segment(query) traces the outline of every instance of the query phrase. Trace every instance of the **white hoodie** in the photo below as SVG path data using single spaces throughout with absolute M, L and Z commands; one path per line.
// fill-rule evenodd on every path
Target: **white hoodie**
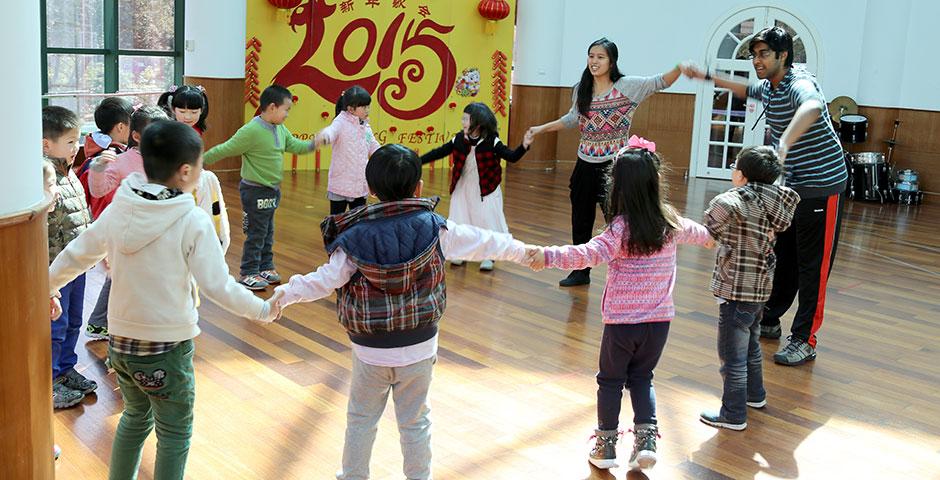
M 56 258 L 49 270 L 51 291 L 56 292 L 75 277 L 93 266 L 105 257 L 109 258 L 112 280 L 108 312 L 109 334 L 140 340 L 165 342 L 189 340 L 199 334 L 196 284 L 207 298 L 235 314 L 257 320 L 265 318 L 268 314 L 265 302 L 241 286 L 230 276 L 216 232 L 208 214 L 196 205 L 191 195 L 182 195 L 166 200 L 148 200 L 135 193 L 132 189 L 140 189 L 147 183 L 146 176 L 133 172 L 120 185 L 111 204 L 92 225 L 68 245 Z

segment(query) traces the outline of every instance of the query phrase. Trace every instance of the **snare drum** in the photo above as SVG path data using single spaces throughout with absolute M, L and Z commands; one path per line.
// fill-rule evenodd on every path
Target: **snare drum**
M 859 115 L 842 115 L 839 121 L 839 135 L 842 141 L 850 143 L 861 143 L 865 142 L 866 138 L 868 120 L 865 116 Z
M 911 182 L 916 184 L 918 181 L 918 172 L 910 169 L 905 169 L 897 172 L 897 182 Z

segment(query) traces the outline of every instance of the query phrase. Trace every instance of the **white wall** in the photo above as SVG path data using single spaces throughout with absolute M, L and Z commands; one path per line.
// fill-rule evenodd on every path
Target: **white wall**
M 620 54 L 619 66 L 625 74 L 649 75 L 666 71 L 682 60 L 704 61 L 705 50 L 718 24 L 735 11 L 753 6 L 773 6 L 792 13 L 817 32 L 822 64 L 818 72 L 823 89 L 829 99 L 842 95 L 851 96 L 862 105 L 940 110 L 940 96 L 930 84 L 940 77 L 940 63 L 925 54 L 935 49 L 936 22 L 940 17 L 940 3 L 933 0 L 828 0 L 791 0 L 784 2 L 743 2 L 735 0 L 644 2 L 617 0 L 553 0 L 564 3 L 563 8 L 547 5 L 541 0 L 519 0 L 519 15 L 517 33 L 515 83 L 525 85 L 570 86 L 577 82 L 584 67 L 587 45 L 603 35 L 617 43 Z M 670 92 L 695 93 L 695 85 L 683 78 L 670 88 Z M 558 82 L 552 83 L 552 59 L 559 65 Z M 547 16 L 553 22 L 546 25 L 537 20 Z M 556 27 L 558 11 L 562 11 L 560 27 Z M 561 40 L 561 49 L 551 48 Z
M 0 76 L 0 91 L 6 92 L 11 101 L 17 102 L 21 99 L 27 99 L 25 104 L 12 109 L 5 115 L 0 115 L 0 142 L 8 148 L 3 161 L 3 173 L 0 177 L 0 216 L 22 211 L 43 201 L 42 169 L 41 165 L 42 153 L 41 107 L 39 2 L 27 1 L 23 2 L 7 2 L 0 20 L 0 28 L 4 33 L 4 38 L 15 39 L 15 54 L 11 57 L 16 59 L 15 72 Z
M 244 78 L 246 29 L 246 1 L 218 0 L 192 0 L 185 2 L 185 30 L 186 50 L 184 54 L 184 75 L 189 76 L 217 78 Z

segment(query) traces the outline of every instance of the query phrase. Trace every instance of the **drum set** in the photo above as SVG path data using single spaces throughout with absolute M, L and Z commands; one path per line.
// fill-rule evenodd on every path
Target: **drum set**
M 882 203 L 898 203 L 908 205 L 918 205 L 922 202 L 923 194 L 918 185 L 918 172 L 909 169 L 895 170 L 892 158 L 896 143 L 897 131 L 901 121 L 897 120 L 894 124 L 894 131 L 891 139 L 884 141 L 887 145 L 887 155 L 877 152 L 846 153 L 846 160 L 849 173 L 848 197 L 854 200 L 875 201 Z M 833 119 L 842 142 L 854 144 L 866 142 L 868 120 L 865 116 L 858 114 L 858 106 L 851 98 L 842 96 L 834 98 L 830 105 L 830 112 L 834 112 Z

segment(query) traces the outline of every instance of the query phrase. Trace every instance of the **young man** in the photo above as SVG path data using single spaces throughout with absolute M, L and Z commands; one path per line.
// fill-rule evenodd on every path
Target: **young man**
M 798 297 L 798 305 L 787 344 L 774 355 L 775 362 L 784 365 L 799 365 L 816 358 L 816 335 L 823 321 L 827 282 L 836 253 L 845 191 L 848 175 L 841 146 L 829 119 L 826 100 L 813 75 L 802 68 L 793 66 L 793 43 L 789 34 L 781 27 L 771 27 L 757 33 L 750 41 L 749 48 L 756 73 L 761 82 L 751 85 L 717 77 L 713 79 L 717 86 L 730 89 L 737 98 L 753 97 L 761 100 L 771 133 L 771 139 L 786 170 L 786 185 L 794 189 L 801 197 L 791 227 L 779 234 L 775 249 L 778 265 L 760 329 L 761 337 L 779 338 L 781 334 L 780 319 Z M 712 79 L 709 74 L 693 67 L 683 67 L 684 73 L 691 78 Z
M 255 117 L 238 130 L 230 139 L 206 152 L 203 158 L 206 166 L 227 157 L 242 156 L 241 179 L 239 190 L 247 225 L 240 270 L 241 284 L 251 290 L 263 290 L 271 284 L 281 283 L 281 278 L 275 269 L 273 257 L 274 227 L 274 215 L 281 198 L 280 186 L 283 176 L 283 157 L 285 152 L 301 154 L 315 150 L 315 141 L 303 142 L 295 138 L 284 124 L 292 106 L 292 96 L 290 90 L 278 85 L 271 85 L 262 92 L 260 99 L 260 115 Z

